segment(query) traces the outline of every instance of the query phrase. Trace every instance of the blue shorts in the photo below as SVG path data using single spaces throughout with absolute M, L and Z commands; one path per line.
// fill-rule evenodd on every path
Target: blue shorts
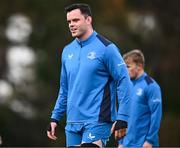
M 102 141 L 103 147 L 105 146 L 107 141 L 109 138 L 111 134 L 111 131 L 112 123 L 105 123 L 93 122 L 91 123 L 67 123 L 66 128 L 65 126 L 66 138 L 66 145 L 67 147 L 71 146 L 80 145 L 82 143 L 91 143 L 100 140 Z

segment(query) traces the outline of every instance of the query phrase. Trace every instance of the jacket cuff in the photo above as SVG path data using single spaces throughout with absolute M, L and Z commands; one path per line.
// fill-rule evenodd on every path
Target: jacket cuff
M 55 122 L 57 125 L 59 122 L 59 121 L 53 118 L 51 118 L 50 122 Z
M 129 116 L 127 115 L 122 114 L 118 114 L 116 119 L 117 121 L 120 120 L 128 122 L 128 120 Z
M 117 121 L 115 125 L 115 130 L 118 130 L 122 129 L 127 128 L 128 124 L 126 121 L 118 120 Z

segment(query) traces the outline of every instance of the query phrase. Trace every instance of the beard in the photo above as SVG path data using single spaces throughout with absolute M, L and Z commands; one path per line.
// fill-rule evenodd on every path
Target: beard
M 71 31 L 71 33 L 72 37 L 80 39 L 84 36 L 85 33 L 86 35 L 87 29 L 88 28 L 81 26 L 83 27 L 80 27 L 74 31 Z

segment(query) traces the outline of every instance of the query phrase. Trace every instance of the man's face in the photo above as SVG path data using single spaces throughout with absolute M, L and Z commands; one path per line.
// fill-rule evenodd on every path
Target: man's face
M 88 29 L 88 26 L 91 25 L 91 22 L 89 18 L 90 18 L 89 16 L 85 17 L 81 12 L 79 9 L 75 9 L 67 13 L 67 20 L 71 34 L 72 34 L 72 37 L 76 37 L 80 39 L 83 38 L 83 37 L 86 33 Z
M 136 79 L 137 78 L 139 73 L 139 68 L 140 68 L 135 62 L 134 63 L 132 59 L 128 58 L 129 59 L 125 60 L 125 62 L 127 66 L 129 75 L 131 79 Z

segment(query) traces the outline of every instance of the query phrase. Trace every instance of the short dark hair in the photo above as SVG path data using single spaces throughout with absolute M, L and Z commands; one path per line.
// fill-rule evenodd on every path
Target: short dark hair
M 141 50 L 137 49 L 135 49 L 131 51 L 126 53 L 126 54 L 123 55 L 123 57 L 125 61 L 129 59 L 129 58 L 132 59 L 133 62 L 137 64 L 142 64 L 144 68 L 145 64 L 145 60 L 144 55 Z
M 91 10 L 89 5 L 84 3 L 77 3 L 70 5 L 65 8 L 66 13 L 67 13 L 75 9 L 79 9 L 84 16 L 91 16 L 92 18 L 92 15 Z

